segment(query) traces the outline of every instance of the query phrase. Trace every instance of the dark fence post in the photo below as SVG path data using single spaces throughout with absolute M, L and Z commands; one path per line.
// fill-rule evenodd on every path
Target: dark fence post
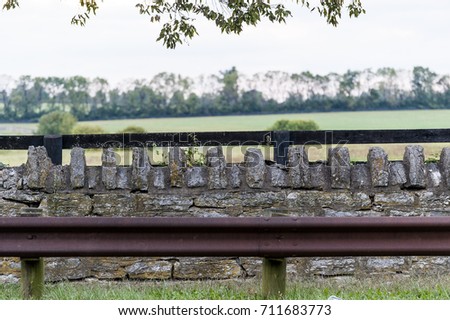
M 61 165 L 62 163 L 62 136 L 60 135 L 48 135 L 44 136 L 44 147 L 46 148 L 48 156 L 49 156 L 52 161 L 53 165 Z
M 287 153 L 288 151 L 289 145 L 291 145 L 290 132 L 288 131 L 273 131 L 272 140 L 274 143 L 274 161 L 278 164 L 286 165 L 288 161 Z
M 21 263 L 21 272 L 22 294 L 23 299 L 28 300 L 38 300 L 42 299 L 44 287 L 44 259 L 40 257 L 31 258 L 25 257 L 21 257 L 20 261 Z M 37 217 L 42 215 L 42 209 L 34 208 L 27 208 L 22 210 L 21 215 L 23 217 Z M 30 240 L 33 240 L 33 235 L 30 235 Z

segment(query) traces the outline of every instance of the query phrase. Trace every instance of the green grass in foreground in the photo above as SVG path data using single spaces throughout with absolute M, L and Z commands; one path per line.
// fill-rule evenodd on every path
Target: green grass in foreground
M 222 281 L 187 282 L 77 282 L 46 284 L 44 299 L 51 300 L 191 300 L 231 300 L 262 299 L 260 292 L 260 283 L 253 279 L 248 280 Z M 450 277 L 440 278 L 436 277 L 416 278 L 403 277 L 395 278 L 386 278 L 380 277 L 363 279 L 345 278 L 333 278 L 295 281 L 288 284 L 286 300 L 322 300 L 334 295 L 346 300 L 383 300 L 387 299 L 416 300 L 431 300 L 450 299 Z M 13 299 L 20 299 L 20 287 L 16 284 L 0 284 L 0 300 Z

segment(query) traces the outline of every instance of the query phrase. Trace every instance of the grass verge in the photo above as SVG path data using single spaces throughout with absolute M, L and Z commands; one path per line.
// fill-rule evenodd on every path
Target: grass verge
M 46 285 L 44 299 L 49 300 L 245 300 L 262 299 L 260 283 L 254 279 L 245 280 L 213 281 L 192 282 L 188 281 L 172 282 L 134 282 L 130 281 L 120 282 L 65 282 Z M 333 295 L 348 300 L 450 300 L 450 277 L 403 277 L 373 277 L 362 279 L 350 277 L 303 279 L 289 282 L 285 300 L 324 300 Z M 16 284 L 0 284 L 0 300 L 15 299 L 20 299 L 20 286 Z

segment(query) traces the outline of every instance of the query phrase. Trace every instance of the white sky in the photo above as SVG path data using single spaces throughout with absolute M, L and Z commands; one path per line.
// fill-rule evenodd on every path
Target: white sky
M 295 6 L 294 17 L 289 19 L 286 25 L 264 23 L 255 28 L 249 27 L 240 35 L 221 35 L 213 24 L 199 21 L 199 36 L 186 45 L 181 46 L 174 50 L 165 49 L 161 43 L 155 41 L 159 31 L 159 25 L 150 23 L 146 16 L 140 16 L 134 5 L 139 1 L 103 0 L 97 15 L 90 20 L 86 27 L 71 26 L 70 19 L 78 10 L 78 0 L 20 0 L 21 8 L 8 12 L 0 12 L 0 73 L 16 77 L 27 74 L 35 76 L 62 76 L 81 75 L 91 77 L 100 76 L 115 81 L 128 78 L 147 78 L 164 71 L 179 73 L 188 76 L 217 73 L 234 65 L 240 71 L 248 74 L 273 70 L 292 72 L 311 71 L 315 73 L 343 72 L 348 69 L 361 70 L 367 68 L 389 67 L 411 69 L 416 65 L 426 66 L 439 73 L 450 73 L 450 43 L 449 39 L 450 23 L 450 0 L 362 0 L 368 13 L 356 19 L 344 19 L 337 28 L 327 25 L 323 19 L 299 6 Z

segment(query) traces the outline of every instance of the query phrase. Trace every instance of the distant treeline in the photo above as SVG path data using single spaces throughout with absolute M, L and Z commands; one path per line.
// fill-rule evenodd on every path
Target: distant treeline
M 15 79 L 5 76 L 0 76 L 0 121 L 34 121 L 44 114 L 57 110 L 70 112 L 81 120 L 162 117 L 273 113 L 384 110 L 419 109 L 443 109 L 450 108 L 450 77 L 446 75 L 439 75 L 424 67 L 415 67 L 411 72 L 386 68 L 377 70 L 351 71 L 341 74 L 315 75 L 309 72 L 294 74 L 282 72 L 271 72 L 256 74 L 250 77 L 240 74 L 234 67 L 217 75 L 194 79 L 168 73 L 161 73 L 149 80 L 134 80 L 112 87 L 106 79 L 99 78 L 91 79 L 79 76 L 65 78 L 59 77 L 37 77 L 25 76 Z

